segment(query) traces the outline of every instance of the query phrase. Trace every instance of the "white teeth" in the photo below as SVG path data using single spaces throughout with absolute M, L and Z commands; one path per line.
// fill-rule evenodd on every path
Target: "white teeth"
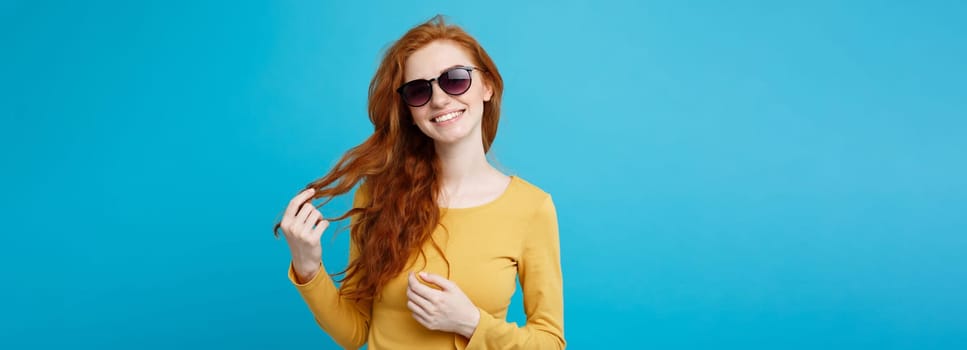
M 459 115 L 463 111 L 456 111 L 441 116 L 433 119 L 432 121 L 436 123 L 447 121 L 454 118 Z

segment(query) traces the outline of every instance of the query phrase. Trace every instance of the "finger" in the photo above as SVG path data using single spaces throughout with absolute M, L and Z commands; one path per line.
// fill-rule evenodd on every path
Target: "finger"
M 414 303 L 418 306 L 424 311 L 428 313 L 435 309 L 433 303 L 429 300 L 419 295 L 410 288 L 407 288 L 407 296 L 409 301 Z
M 304 223 L 310 228 L 314 226 L 322 216 L 321 212 L 316 208 L 313 207 L 313 209 L 309 214 Z
M 284 216 L 289 217 L 293 217 L 296 215 L 298 208 L 310 198 L 315 192 L 315 188 L 310 188 L 301 192 L 291 199 L 285 211 Z
M 303 204 L 300 209 L 294 220 L 293 224 L 299 228 L 301 228 L 305 223 L 306 219 L 312 212 L 316 210 L 314 206 L 308 202 Z
M 419 275 L 422 279 L 426 281 L 434 284 L 440 287 L 445 291 L 456 289 L 458 289 L 456 285 L 451 281 L 441 276 L 430 273 L 420 272 Z
M 423 284 L 423 283 L 416 279 L 416 275 L 411 272 L 408 277 L 409 287 L 418 295 L 428 300 L 433 300 L 434 296 L 440 292 L 438 291 Z
M 321 236 L 321 235 L 328 226 L 329 222 L 329 221 L 325 220 L 321 220 L 312 231 L 313 237 Z
M 429 313 L 418 304 L 412 300 L 408 300 L 407 303 L 407 308 L 413 313 L 419 314 L 420 315 L 427 318 Z
M 431 329 L 431 325 L 432 323 L 429 316 L 426 315 L 418 311 L 413 311 L 412 313 L 411 311 L 411 316 L 419 323 L 424 327 L 428 329 Z

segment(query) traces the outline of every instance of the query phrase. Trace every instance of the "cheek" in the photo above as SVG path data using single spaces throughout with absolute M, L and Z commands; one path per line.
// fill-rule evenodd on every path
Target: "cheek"
M 424 107 L 408 107 L 410 114 L 410 116 L 414 123 L 421 120 L 425 120 L 426 118 L 426 112 Z
M 481 89 L 476 96 L 474 96 L 473 104 L 475 108 L 482 111 L 483 106 L 487 99 L 487 97 L 486 92 Z
M 460 101 L 464 104 L 476 109 L 480 109 L 484 102 L 486 98 L 486 91 L 481 87 L 472 87 L 468 92 L 461 96 Z

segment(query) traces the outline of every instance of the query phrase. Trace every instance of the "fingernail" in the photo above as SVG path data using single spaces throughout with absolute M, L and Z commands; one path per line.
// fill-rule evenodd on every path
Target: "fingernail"
M 426 277 L 426 273 L 421 271 L 422 272 L 419 272 L 420 277 L 426 278 L 424 277 Z

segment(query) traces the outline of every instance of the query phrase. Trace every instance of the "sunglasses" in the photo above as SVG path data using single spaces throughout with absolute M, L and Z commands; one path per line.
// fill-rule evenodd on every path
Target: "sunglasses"
M 479 68 L 469 66 L 462 66 L 452 68 L 444 72 L 438 77 L 430 80 L 422 79 L 414 80 L 406 83 L 396 90 L 401 96 L 404 102 L 408 105 L 414 107 L 419 107 L 424 105 L 430 101 L 433 90 L 431 83 L 435 80 L 442 91 L 452 96 L 458 96 L 468 91 L 471 85 L 471 71 Z

